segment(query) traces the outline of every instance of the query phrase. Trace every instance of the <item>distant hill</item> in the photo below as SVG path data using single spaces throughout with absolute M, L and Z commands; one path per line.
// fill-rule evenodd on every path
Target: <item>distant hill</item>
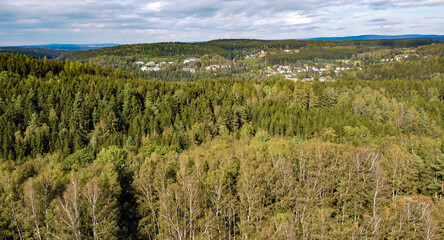
M 0 47 L 0 53 L 3 52 L 15 53 L 29 55 L 33 55 L 38 58 L 42 58 L 46 57 L 48 59 L 54 59 L 58 57 L 71 51 L 84 51 L 102 48 L 107 47 L 117 46 L 119 44 L 106 43 L 104 44 L 56 44 L 38 45 L 18 46 L 14 46 Z
M 243 39 L 222 39 L 195 43 L 173 42 L 119 45 L 111 47 L 105 47 L 98 49 L 93 49 L 86 51 L 73 51 L 61 56 L 61 60 L 69 59 L 75 61 L 81 61 L 88 60 L 95 57 L 112 56 L 121 58 L 138 59 L 145 59 L 163 57 L 170 57 L 183 58 L 192 56 L 197 57 L 209 54 L 216 54 L 224 57 L 228 59 L 232 59 L 236 57 L 243 57 L 246 52 L 253 51 L 290 48 L 288 49 L 310 48 L 340 46 L 349 45 L 374 47 L 378 46 L 393 47 L 416 47 L 433 43 L 437 40 L 423 38 L 425 39 L 394 39 L 367 41 L 350 39 L 346 42 L 333 41 L 329 42 L 316 40 L 265 40 Z
M 361 35 L 357 36 L 335 37 L 322 37 L 306 39 L 307 40 L 322 40 L 333 41 L 352 40 L 374 40 L 395 39 L 431 39 L 444 40 L 444 35 L 424 35 L 414 34 L 410 34 L 408 35 Z
M 75 51 L 84 50 L 99 49 L 99 48 L 115 46 L 120 45 L 118 44 L 109 43 L 106 43 L 102 44 L 56 44 L 38 45 L 20 46 L 18 47 L 35 48 L 43 48 L 61 50 Z
M 243 39 L 220 39 L 206 42 L 190 43 L 178 42 L 142 44 L 132 44 L 107 47 L 85 51 L 70 51 L 56 59 L 63 61 L 65 60 L 78 61 L 84 63 L 90 63 L 106 67 L 132 72 L 142 77 L 149 75 L 148 73 L 141 70 L 136 61 L 140 61 L 147 62 L 151 61 L 160 62 L 164 61 L 169 62 L 181 62 L 186 58 L 191 57 L 204 58 L 205 63 L 202 61 L 196 64 L 228 64 L 232 61 L 245 59 L 245 56 L 260 53 L 262 50 L 268 54 L 257 60 L 264 64 L 284 64 L 293 63 L 303 60 L 310 60 L 314 61 L 315 58 L 328 59 L 348 59 L 361 53 L 379 49 L 408 48 L 413 48 L 434 43 L 439 43 L 439 40 L 429 39 L 403 39 L 369 40 L 326 41 L 318 40 L 265 40 Z M 298 49 L 297 53 L 283 53 L 283 49 Z M 160 74 L 165 74 L 162 70 Z M 169 79 L 174 78 L 169 75 Z
M 46 57 L 48 59 L 54 59 L 68 52 L 67 50 L 61 50 L 45 48 L 38 48 L 18 47 L 0 47 L 0 53 L 6 53 L 4 52 L 12 53 L 30 55 L 32 55 L 38 58 L 42 58 Z

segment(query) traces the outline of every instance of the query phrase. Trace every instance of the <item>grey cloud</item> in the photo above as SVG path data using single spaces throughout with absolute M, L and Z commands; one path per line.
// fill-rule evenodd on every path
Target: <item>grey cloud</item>
M 347 34 L 359 34 L 363 31 L 378 33 L 386 31 L 390 25 L 394 28 L 405 23 L 406 19 L 388 20 L 384 17 L 374 15 L 373 12 L 392 8 L 394 13 L 399 9 L 414 8 L 420 6 L 436 6 L 442 8 L 444 0 L 391 0 L 385 1 L 363 0 L 286 0 L 276 1 L 258 0 L 254 1 L 238 0 L 172 0 L 168 1 L 156 0 L 95 0 L 57 0 L 2 0 L 3 6 L 0 10 L 0 29 L 12 32 L 20 32 L 19 36 L 24 35 L 32 36 L 36 32 L 31 30 L 46 29 L 41 35 L 57 39 L 63 39 L 69 37 L 80 41 L 95 42 L 100 41 L 107 42 L 114 41 L 122 43 L 140 41 L 139 36 L 146 41 L 155 41 L 168 40 L 177 41 L 208 40 L 215 37 L 220 38 L 229 37 L 281 38 L 314 37 L 326 34 L 333 34 L 346 30 L 354 31 Z M 359 15 L 360 11 L 368 12 L 367 16 Z M 100 39 L 96 41 L 84 39 L 88 37 Z M 0 37 L 0 43 L 5 42 L 3 37 Z M 439 22 L 443 19 L 436 18 L 435 22 Z M 66 33 L 58 36 L 61 32 Z
M 373 8 L 378 9 L 396 8 L 399 7 L 410 7 L 431 6 L 443 6 L 444 4 L 444 0 L 400 0 L 402 1 L 394 0 L 379 0 L 375 1 L 371 0 L 364 0 L 364 3 Z
M 377 23 L 386 21 L 386 19 L 384 18 L 377 18 L 369 20 L 369 22 L 374 23 L 376 22 Z

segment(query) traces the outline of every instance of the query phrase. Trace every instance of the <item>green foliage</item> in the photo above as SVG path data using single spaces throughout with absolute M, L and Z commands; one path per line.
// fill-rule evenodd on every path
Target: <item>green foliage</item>
M 255 136 L 255 139 L 262 142 L 267 142 L 271 137 L 267 131 L 262 130 L 258 130 Z
M 370 67 L 362 72 L 381 76 L 381 81 L 368 80 L 358 81 L 361 73 L 345 74 L 344 79 L 330 82 L 298 82 L 269 78 L 260 80 L 252 78 L 211 77 L 191 82 L 148 81 L 120 71 L 67 61 L 59 62 L 20 55 L 0 54 L 0 199 L 0 239 L 231 239 L 371 239 L 418 238 L 439 239 L 443 233 L 443 169 L 444 83 L 441 78 L 442 59 L 435 56 L 425 60 L 388 64 L 382 69 Z M 361 46 L 359 41 L 334 42 L 221 40 L 198 44 L 133 46 L 101 50 L 104 55 L 125 54 L 123 50 L 140 51 L 141 56 L 149 50 L 153 56 L 174 55 L 185 47 L 184 54 L 216 54 L 229 58 L 241 57 L 246 52 L 264 48 L 271 52 L 283 49 L 309 47 L 300 53 L 322 46 L 340 50 L 350 44 L 355 51 Z M 413 40 L 407 41 L 363 42 L 364 47 L 424 44 Z M 440 54 L 431 48 L 429 55 Z M 404 69 L 414 76 L 406 77 Z
M 144 156 L 149 156 L 153 153 L 156 153 L 160 155 L 164 155 L 170 152 L 180 152 L 180 148 L 175 146 L 162 146 L 151 144 L 149 144 L 139 149 L 139 153 L 143 155 Z
M 123 167 L 127 158 L 127 153 L 123 150 L 119 148 L 116 146 L 109 146 L 111 147 L 104 148 L 98 153 L 95 161 L 105 164 L 110 163 L 119 168 Z
M 89 149 L 86 148 L 78 150 L 64 159 L 63 158 L 62 164 L 62 168 L 66 171 L 68 171 L 72 169 L 76 169 L 80 167 L 86 166 L 88 164 L 92 163 L 94 159 L 94 155 L 91 153 Z

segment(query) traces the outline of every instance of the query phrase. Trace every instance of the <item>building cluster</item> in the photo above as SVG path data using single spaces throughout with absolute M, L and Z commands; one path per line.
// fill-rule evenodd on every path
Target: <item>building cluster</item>
M 261 52 L 249 54 L 245 56 L 245 59 L 252 59 L 260 57 L 264 57 L 266 53 L 266 51 L 262 50 Z
M 155 61 L 150 61 L 146 63 L 143 61 L 136 61 L 135 64 L 140 65 L 142 65 L 141 70 L 144 71 L 160 71 L 162 67 L 168 64 L 173 64 L 173 62 L 166 62 L 164 61 L 156 63 Z M 184 60 L 184 64 L 186 64 L 192 62 L 199 61 L 199 59 L 198 58 L 190 57 L 191 58 L 187 58 Z M 196 72 L 194 68 L 183 68 L 183 72 L 184 71 Z
M 168 64 L 173 64 L 173 62 L 166 62 L 164 61 L 157 63 L 153 61 L 147 62 L 145 65 L 144 61 L 136 61 L 135 64 L 140 65 L 142 65 L 141 70 L 144 71 L 158 71 L 161 69 L 159 68 Z
M 281 73 L 279 74 L 293 75 L 297 75 L 298 73 L 309 72 L 315 73 L 322 74 L 327 71 L 329 71 L 333 69 L 336 73 L 338 73 L 342 71 L 352 69 L 349 67 L 335 67 L 331 65 L 328 64 L 323 67 L 311 66 L 294 66 L 293 68 L 290 66 L 276 65 L 272 67 L 268 67 L 265 71 L 261 72 L 269 75 L 276 74 Z M 363 68 L 357 67 L 357 69 L 361 70 Z
M 199 61 L 199 58 L 191 57 L 190 58 L 186 58 L 184 61 L 184 65 L 185 64 L 193 62 Z M 183 71 L 194 73 L 195 72 L 195 68 L 187 67 L 182 68 Z
M 408 59 L 410 56 L 410 54 L 407 54 L 403 55 L 398 55 L 393 57 L 383 58 L 382 57 L 381 62 L 388 62 L 395 61 L 399 61 L 404 58 L 404 59 Z M 415 56 L 419 56 L 418 54 L 414 54 Z
M 227 69 L 232 67 L 229 65 L 208 65 L 210 66 L 206 66 L 205 69 L 209 71 L 214 70 L 212 71 L 219 69 Z

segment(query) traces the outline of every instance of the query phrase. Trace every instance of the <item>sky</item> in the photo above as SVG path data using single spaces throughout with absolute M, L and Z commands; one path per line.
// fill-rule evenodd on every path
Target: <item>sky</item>
M 283 0 L 277 1 L 257 0 L 253 1 L 237 0 L 155 0 L 149 1 L 123 0 L 0 0 L 0 46 L 9 46 L 58 43 L 65 44 L 117 43 L 121 44 L 183 41 L 187 42 L 234 38 L 265 39 L 299 39 L 319 37 L 351 36 L 367 34 L 390 35 L 417 34 L 444 34 L 444 0 Z

